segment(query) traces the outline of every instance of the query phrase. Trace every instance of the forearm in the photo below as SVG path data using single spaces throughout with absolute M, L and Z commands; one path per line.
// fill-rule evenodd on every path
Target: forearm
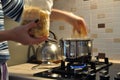
M 8 41 L 12 38 L 11 37 L 8 30 L 3 30 L 5 31 L 0 31 L 0 42 L 4 41 Z
M 73 14 L 68 12 L 55 9 L 52 9 L 52 11 L 50 17 L 51 20 L 62 20 L 68 22 L 70 22 L 71 19 L 70 18 L 71 16 L 69 15 Z
M 83 26 L 86 26 L 85 22 L 83 18 L 75 15 L 75 14 L 69 12 L 56 9 L 52 9 L 52 11 L 50 17 L 51 20 L 60 20 L 65 21 L 70 24 L 73 25 L 74 23 L 75 22 L 77 21 L 75 20 L 79 20 L 79 22 L 81 22 Z

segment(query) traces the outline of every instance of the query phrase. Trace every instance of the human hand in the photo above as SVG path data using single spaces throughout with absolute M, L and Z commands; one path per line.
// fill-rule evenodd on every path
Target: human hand
M 31 22 L 25 25 L 16 27 L 8 31 L 10 35 L 10 40 L 17 42 L 19 42 L 23 44 L 23 45 L 27 45 L 38 44 L 46 40 L 48 38 L 44 36 L 39 38 L 35 38 L 31 36 L 29 32 L 32 28 L 37 26 L 36 22 Z
M 74 34 L 77 30 L 77 34 L 82 38 L 86 38 L 88 35 L 88 30 L 85 22 L 83 18 L 80 17 L 73 14 L 71 14 L 71 18 L 69 22 L 73 27 L 73 32 Z

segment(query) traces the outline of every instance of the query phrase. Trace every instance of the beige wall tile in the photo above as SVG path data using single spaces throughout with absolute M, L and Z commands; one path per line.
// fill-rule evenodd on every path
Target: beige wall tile
M 66 26 L 59 26 L 59 30 L 64 30 L 64 27 Z
M 106 31 L 104 32 L 109 33 L 113 33 L 113 29 L 112 28 L 108 28 L 104 30 Z
M 78 10 L 75 8 L 71 8 L 71 12 L 76 12 Z
M 120 0 L 112 0 L 115 1 L 120 1 Z
M 120 38 L 116 38 L 112 40 L 115 42 L 116 43 L 120 43 Z
M 103 18 L 107 17 L 106 16 L 103 12 L 102 14 L 98 14 L 97 17 L 98 19 Z
M 96 4 L 92 4 L 90 7 L 90 9 L 97 9 L 97 5 Z
M 98 49 L 97 48 L 93 48 L 93 52 L 98 52 Z
M 97 38 L 99 36 L 96 34 L 91 34 L 91 38 Z

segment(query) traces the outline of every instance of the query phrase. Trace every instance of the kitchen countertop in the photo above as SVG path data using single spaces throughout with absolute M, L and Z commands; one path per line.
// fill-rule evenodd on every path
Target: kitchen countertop
M 41 65 L 35 68 L 35 67 L 37 64 L 24 63 L 26 64 L 22 64 L 8 67 L 9 74 L 10 76 L 10 80 L 44 80 L 42 79 L 47 80 L 55 80 L 53 79 L 49 79 L 38 77 L 34 77 L 33 75 L 34 73 L 41 72 L 47 70 L 51 67 L 55 67 L 59 65 L 58 64 L 53 66 L 47 66 L 47 67 L 43 65 Z

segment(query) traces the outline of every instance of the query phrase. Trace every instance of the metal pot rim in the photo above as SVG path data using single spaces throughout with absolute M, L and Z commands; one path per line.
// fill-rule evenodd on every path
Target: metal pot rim
M 91 38 L 65 38 L 61 40 L 65 41 L 89 41 L 94 39 Z

